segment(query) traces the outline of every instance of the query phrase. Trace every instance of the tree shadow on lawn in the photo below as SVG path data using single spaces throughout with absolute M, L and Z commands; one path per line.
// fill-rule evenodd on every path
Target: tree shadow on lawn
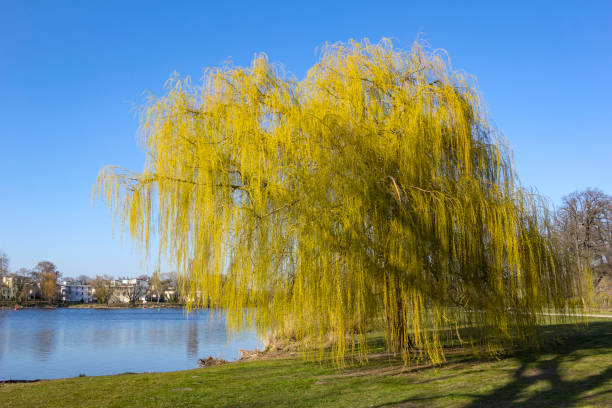
M 590 397 L 610 396 L 610 401 L 603 402 L 612 404 L 612 354 L 604 349 L 612 349 L 612 321 L 607 322 L 593 322 L 584 330 L 576 331 L 572 325 L 561 325 L 551 326 L 547 337 L 563 335 L 563 341 L 544 345 L 536 352 L 528 352 L 516 353 L 506 358 L 519 360 L 519 368 L 514 371 L 512 381 L 485 395 L 458 392 L 445 396 L 433 396 L 429 398 L 409 398 L 381 405 L 377 407 L 405 407 L 420 406 L 428 400 L 442 399 L 446 397 L 470 397 L 474 399 L 463 408 L 490 407 L 566 407 L 577 406 L 585 403 L 586 393 L 610 382 L 610 388 L 589 394 Z M 585 357 L 596 356 L 601 353 L 607 354 L 607 367 L 602 371 L 593 368 L 596 372 L 583 378 L 572 380 L 563 378 L 572 374 L 572 367 Z M 540 387 L 537 389 L 529 389 L 532 387 Z M 562 364 L 567 366 L 562 370 Z
M 599 387 L 612 380 L 612 353 L 607 353 L 609 365 L 604 370 L 582 378 L 573 380 L 562 378 L 572 374 L 572 365 L 579 362 L 583 357 L 595 356 L 599 353 L 606 353 L 603 349 L 612 349 L 612 322 L 596 322 L 590 324 L 585 332 L 571 333 L 560 345 L 543 347 L 538 353 L 525 353 L 512 356 L 520 361 L 520 366 L 513 374 L 513 380 L 507 384 L 486 395 L 478 397 L 464 408 L 471 408 L 491 406 L 502 407 L 539 407 L 543 406 L 560 407 L 570 407 L 583 403 L 586 393 Z M 546 389 L 534 391 L 527 390 L 541 381 L 547 385 Z M 569 369 L 561 370 L 561 364 L 569 365 Z M 609 392 L 611 405 L 612 403 L 612 383 Z M 599 371 L 595 366 L 593 371 Z

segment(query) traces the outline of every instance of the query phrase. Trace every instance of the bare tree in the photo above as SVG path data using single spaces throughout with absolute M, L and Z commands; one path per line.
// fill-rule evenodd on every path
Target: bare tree
M 89 276 L 82 274 L 76 278 L 76 280 L 81 282 L 84 285 L 89 284 L 93 281 L 92 280 Z
M 0 251 L 0 277 L 3 276 L 7 275 L 9 272 L 9 264 L 10 262 L 8 257 L 5 252 Z
M 30 278 L 32 271 L 26 268 L 20 268 L 15 274 L 14 280 L 15 292 L 15 296 L 14 300 L 19 303 L 22 303 L 29 299 L 30 291 L 37 291 L 38 288 L 35 282 L 33 282 Z
M 41 261 L 34 267 L 33 272 L 39 276 L 45 273 L 53 274 L 56 276 L 56 280 L 60 278 L 61 274 L 57 268 L 56 265 L 49 261 Z
M 134 305 L 138 303 L 139 299 L 146 295 L 147 290 L 147 286 L 140 285 L 137 281 L 137 283 L 133 285 L 129 285 L 126 290 L 126 295 L 131 305 Z
M 175 303 L 179 303 L 180 297 L 178 285 L 178 274 L 174 270 L 169 272 L 165 273 L 161 276 L 164 296 L 166 302 Z
M 588 189 L 581 192 L 574 192 L 563 198 L 563 203 L 557 212 L 556 217 L 557 231 L 563 245 L 578 262 L 582 262 L 587 266 L 597 268 L 601 273 L 608 269 L 612 261 L 610 257 L 612 253 L 612 197 L 596 189 Z

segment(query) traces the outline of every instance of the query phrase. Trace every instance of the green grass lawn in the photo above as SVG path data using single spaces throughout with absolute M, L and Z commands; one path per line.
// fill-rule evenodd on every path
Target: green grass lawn
M 587 329 L 578 330 L 572 325 L 550 326 L 548 345 L 536 352 L 516 353 L 503 359 L 477 358 L 465 353 L 454 353 L 440 368 L 427 365 L 403 367 L 400 360 L 387 357 L 372 358 L 367 364 L 337 370 L 331 365 L 305 361 L 300 358 L 268 359 L 176 372 L 76 378 L 19 384 L 0 385 L 0 407 L 266 407 L 570 407 L 612 407 L 612 319 L 593 319 Z

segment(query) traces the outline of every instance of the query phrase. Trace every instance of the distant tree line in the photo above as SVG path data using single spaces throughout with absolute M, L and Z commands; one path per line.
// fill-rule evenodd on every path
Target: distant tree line
M 27 300 L 44 300 L 50 302 L 55 301 L 57 290 L 57 283 L 61 277 L 61 273 L 53 263 L 48 261 L 43 261 L 39 262 L 31 269 L 25 268 L 21 268 L 11 274 L 9 267 L 10 262 L 8 257 L 5 253 L 0 251 L 0 273 L 2 292 L 2 300 L 13 300 L 19 302 L 23 302 Z
M 47 261 L 38 262 L 33 268 L 20 268 L 14 271 L 10 271 L 10 259 L 6 253 L 0 250 L 0 300 L 14 302 L 20 304 L 30 301 L 42 301 L 50 303 L 62 303 L 61 286 L 79 286 L 92 288 L 93 300 L 98 303 L 105 304 L 123 301 L 115 296 L 119 290 L 121 295 L 127 299 L 127 303 L 134 305 L 144 298 L 149 301 L 177 303 L 181 301 L 180 289 L 178 283 L 178 278 L 176 272 L 161 273 L 157 269 L 151 277 L 144 275 L 132 279 L 124 278 L 116 279 L 108 274 L 98 275 L 94 278 L 84 274 L 79 275 L 75 278 L 67 277 L 62 280 L 62 275 L 54 263 Z M 137 280 L 141 284 L 121 284 L 121 282 Z
M 120 285 L 122 293 L 128 300 L 130 304 L 135 305 L 143 297 L 150 301 L 156 302 L 177 303 L 181 302 L 180 289 L 178 283 L 178 275 L 174 272 L 160 273 L 157 269 L 151 277 L 144 275 L 139 276 L 136 280 L 147 282 L 146 286 L 137 284 L 131 285 L 121 285 L 117 283 L 123 279 L 115 279 L 108 275 L 99 275 L 92 279 L 83 275 L 76 279 L 81 282 L 87 282 L 95 291 L 95 296 L 97 303 L 104 304 L 112 303 L 114 295 Z

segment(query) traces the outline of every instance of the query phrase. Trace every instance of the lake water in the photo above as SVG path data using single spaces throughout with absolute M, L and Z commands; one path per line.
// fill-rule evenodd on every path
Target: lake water
M 210 356 L 231 360 L 239 358 L 239 348 L 251 350 L 262 346 L 253 330 L 246 330 L 239 335 L 228 337 L 223 317 L 208 311 L 193 312 L 188 316 L 180 309 L 64 309 L 23 309 L 16 311 L 0 310 L 0 380 L 17 379 L 44 379 L 72 377 L 84 374 L 88 376 L 114 374 L 126 372 L 153 372 L 183 370 L 197 367 L 199 358 Z

